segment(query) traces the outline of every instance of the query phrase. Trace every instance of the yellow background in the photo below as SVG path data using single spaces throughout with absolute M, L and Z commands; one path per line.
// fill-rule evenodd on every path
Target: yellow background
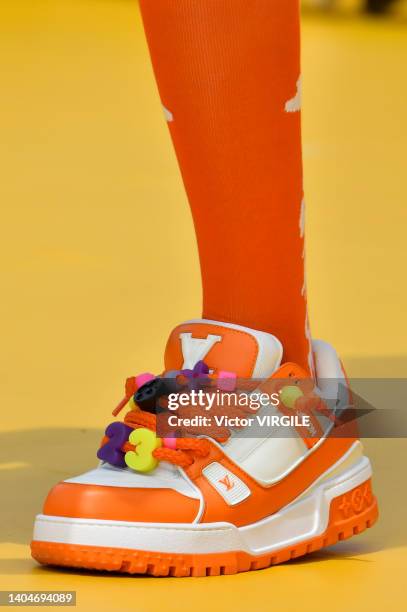
M 0 589 L 77 589 L 79 608 L 104 610 L 213 609 L 350 610 L 401 609 L 407 538 L 405 523 L 405 442 L 396 440 L 366 441 L 367 450 L 373 459 L 382 517 L 377 527 L 360 537 L 304 559 L 264 571 L 212 579 L 157 579 L 100 575 L 40 568 L 29 558 L 28 546 L 33 519 L 51 483 L 92 466 L 101 432 L 121 394 L 124 377 L 142 371 L 160 371 L 165 336 L 176 323 L 200 314 L 199 268 L 191 218 L 154 83 L 136 1 L 127 0 L 0 0 L 0 72 L 2 81 L 0 130 L 1 198 L 1 371 L 2 415 L 0 441 L 1 518 Z M 303 19 L 304 156 L 307 203 L 308 277 L 313 335 L 331 341 L 339 350 L 352 376 L 401 376 L 407 373 L 406 329 L 407 295 L 405 280 L 407 93 L 405 70 L 407 55 L 406 24 L 402 22 L 313 16 Z

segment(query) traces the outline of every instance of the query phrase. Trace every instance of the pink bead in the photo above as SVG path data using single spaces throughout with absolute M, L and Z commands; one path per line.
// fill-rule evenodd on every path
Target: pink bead
M 236 373 L 225 371 L 220 371 L 218 375 L 218 379 L 217 384 L 218 389 L 225 391 L 234 391 L 236 387 L 237 376 Z
M 174 437 L 166 437 L 168 438 L 164 438 L 163 441 L 164 447 L 174 450 L 176 450 L 176 438 Z
M 145 384 L 156 378 L 156 376 L 150 373 L 142 373 L 136 377 L 136 383 L 138 388 L 139 388 Z

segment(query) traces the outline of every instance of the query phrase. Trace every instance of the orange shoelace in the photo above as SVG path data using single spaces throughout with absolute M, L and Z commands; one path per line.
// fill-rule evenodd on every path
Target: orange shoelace
M 175 449 L 165 447 L 161 447 L 154 450 L 152 454 L 159 461 L 165 461 L 183 468 L 190 466 L 194 461 L 194 454 L 201 457 L 208 456 L 210 449 L 210 441 L 200 438 L 176 438 L 175 441 Z M 125 415 L 124 423 L 128 426 L 134 429 L 139 428 L 146 428 L 155 432 L 157 425 L 157 419 L 156 415 L 138 410 L 132 410 Z M 121 448 L 124 453 L 135 450 L 135 445 L 125 441 Z M 100 446 L 102 446 L 110 440 L 105 435 Z
M 209 454 L 211 445 L 210 439 L 198 437 L 177 437 L 171 438 L 172 442 L 170 446 L 164 445 L 152 451 L 153 457 L 158 461 L 166 461 L 182 468 L 186 468 L 193 464 L 195 456 L 204 457 Z M 157 415 L 138 409 L 132 409 L 125 415 L 124 424 L 133 429 L 144 428 L 157 432 Z M 311 411 L 324 414 L 334 421 L 332 414 L 319 397 L 310 395 L 310 385 L 308 381 L 301 381 L 307 394 L 296 402 L 296 408 L 302 413 Z M 230 429 L 217 427 L 213 431 L 207 430 L 204 434 L 220 443 L 226 442 L 231 434 Z M 323 434 L 318 423 L 314 421 L 316 426 L 315 437 L 309 438 L 309 431 L 298 431 L 310 449 Z M 202 435 L 202 430 L 197 427 L 182 427 L 183 433 L 197 436 Z M 232 415 L 243 417 L 252 411 L 247 408 L 234 406 Z M 136 446 L 127 440 L 119 449 L 124 453 L 136 450 Z M 183 409 L 183 416 L 192 417 L 198 415 L 198 410 L 189 408 Z M 161 398 L 159 404 L 162 408 L 166 408 L 165 398 Z M 292 415 L 292 410 L 284 410 L 283 406 L 281 412 Z M 101 447 L 109 441 L 108 437 L 104 436 Z M 223 414 L 230 412 L 223 407 Z M 268 383 L 275 387 L 271 378 Z M 280 383 L 276 381 L 278 390 Z M 123 400 L 122 405 L 126 405 Z

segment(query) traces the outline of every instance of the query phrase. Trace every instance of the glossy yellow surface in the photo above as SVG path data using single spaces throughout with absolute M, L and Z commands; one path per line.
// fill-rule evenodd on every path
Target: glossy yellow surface
M 128 451 L 125 455 L 125 461 L 128 467 L 139 472 L 149 472 L 157 468 L 158 462 L 152 454 L 154 450 L 162 446 L 162 440 L 156 436 L 154 432 L 145 428 L 138 428 L 131 433 L 128 441 L 136 446 L 136 451 Z
M 1 326 L 1 369 L 2 419 L 0 437 L 0 536 L 0 589 L 77 589 L 79 610 L 239 610 L 324 611 L 401 610 L 405 599 L 404 578 L 407 549 L 404 440 L 365 441 L 376 472 L 374 483 L 382 513 L 381 522 L 370 532 L 304 559 L 260 572 L 208 579 L 158 579 L 101 575 L 41 568 L 30 560 L 28 546 L 33 518 L 52 483 L 91 467 L 111 410 L 123 395 L 123 378 L 141 371 L 160 371 L 164 340 L 175 323 L 200 314 L 200 285 L 197 253 L 189 210 L 156 93 L 136 3 L 130 0 L 1 0 L 0 9 L 1 136 L 0 140 L 2 231 L 0 264 L 2 275 Z M 307 201 L 308 278 L 313 334 L 335 343 L 352 375 L 405 375 L 407 370 L 405 314 L 407 310 L 405 272 L 407 97 L 407 26 L 401 22 L 312 16 L 303 20 L 304 152 Z

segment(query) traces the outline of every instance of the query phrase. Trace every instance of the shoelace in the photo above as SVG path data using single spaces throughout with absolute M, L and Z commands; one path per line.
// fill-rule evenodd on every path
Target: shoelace
M 154 450 L 152 454 L 159 461 L 166 461 L 183 468 L 190 466 L 194 461 L 193 454 L 202 457 L 209 455 L 210 449 L 210 444 L 208 440 L 200 438 L 174 438 L 174 444 L 175 448 L 161 447 Z M 134 429 L 139 428 L 147 428 L 156 433 L 157 423 L 157 419 L 156 415 L 137 410 L 132 410 L 125 415 L 124 423 Z M 134 451 L 136 446 L 127 441 L 122 447 L 123 452 Z
M 209 439 L 197 437 L 176 437 L 178 438 L 170 438 L 170 444 L 166 443 L 169 439 L 164 439 L 164 445 L 154 449 L 151 454 L 158 461 L 165 461 L 182 468 L 186 468 L 193 464 L 196 456 L 203 457 L 209 455 L 211 444 Z M 125 416 L 124 421 L 124 425 L 134 430 L 144 428 L 149 430 L 156 434 L 157 428 L 157 415 L 141 410 L 137 408 L 129 411 Z M 301 397 L 297 402 L 297 408 L 303 410 L 307 408 L 312 408 L 315 412 L 323 413 L 331 419 L 333 419 L 332 414 L 327 412 L 323 402 L 315 396 L 311 397 Z M 231 434 L 229 428 L 223 428 L 222 437 L 218 434 L 212 436 L 214 440 L 221 443 L 227 441 Z M 125 441 L 122 445 L 120 449 L 124 454 L 130 451 L 135 451 L 137 446 L 129 441 Z M 309 448 L 315 444 L 318 438 L 322 435 L 322 431 L 318 431 L 317 438 L 309 439 L 304 440 Z M 250 411 L 242 406 L 239 410 L 235 406 L 233 416 L 236 416 L 236 409 L 242 417 Z M 100 446 L 104 446 L 110 439 L 105 435 Z M 195 431 L 184 428 L 183 433 L 192 435 Z M 192 416 L 198 412 L 194 411 L 190 412 L 188 416 Z
M 177 437 L 171 439 L 171 448 L 165 445 L 155 449 L 152 453 L 153 457 L 159 461 L 166 461 L 183 468 L 188 467 L 193 464 L 195 456 L 204 457 L 208 455 L 210 451 L 210 439 L 202 438 Z M 157 430 L 157 416 L 153 414 L 136 409 L 130 411 L 125 415 L 124 424 L 133 429 L 146 428 L 155 433 Z M 230 430 L 226 427 L 221 429 L 217 427 L 217 434 L 221 433 L 225 435 L 214 435 L 213 439 L 220 443 L 225 443 L 231 434 Z M 135 445 L 128 441 L 121 446 L 121 451 L 124 453 L 137 449 Z M 245 408 L 238 409 L 234 407 L 233 412 L 233 416 L 239 415 L 242 416 L 247 414 L 249 410 Z M 197 409 L 190 412 L 184 409 L 183 416 L 193 416 L 197 414 Z M 110 440 L 105 435 L 100 446 L 102 446 Z M 184 433 L 192 433 L 190 429 L 184 428 Z
M 181 437 L 177 438 L 163 438 L 164 445 L 152 450 L 152 456 L 158 461 L 166 461 L 183 468 L 192 465 L 195 456 L 204 457 L 208 455 L 210 450 L 210 443 L 208 439 L 196 437 Z M 186 385 L 194 380 L 205 378 L 209 387 L 215 381 L 224 377 L 234 380 L 236 377 L 233 373 L 221 371 L 218 375 L 210 375 L 208 366 L 203 361 L 199 361 L 192 370 L 182 370 L 178 373 L 177 380 L 180 386 Z M 157 429 L 157 415 L 144 411 L 137 407 L 129 411 L 124 418 L 124 425 L 134 430 L 144 428 L 156 433 Z M 112 413 L 115 417 L 128 403 L 138 386 L 136 377 L 131 377 L 126 380 L 126 395 Z M 136 445 L 127 440 L 119 449 L 124 453 L 136 451 Z M 230 436 L 230 430 L 223 428 L 224 437 L 213 435 L 214 439 L 221 443 L 227 440 Z M 167 399 L 163 397 L 158 400 L 157 405 L 166 411 L 167 407 Z M 183 434 L 195 434 L 196 432 L 183 427 Z M 105 435 L 101 443 L 101 448 L 111 439 Z M 141 375 L 148 380 L 155 379 L 154 375 Z

